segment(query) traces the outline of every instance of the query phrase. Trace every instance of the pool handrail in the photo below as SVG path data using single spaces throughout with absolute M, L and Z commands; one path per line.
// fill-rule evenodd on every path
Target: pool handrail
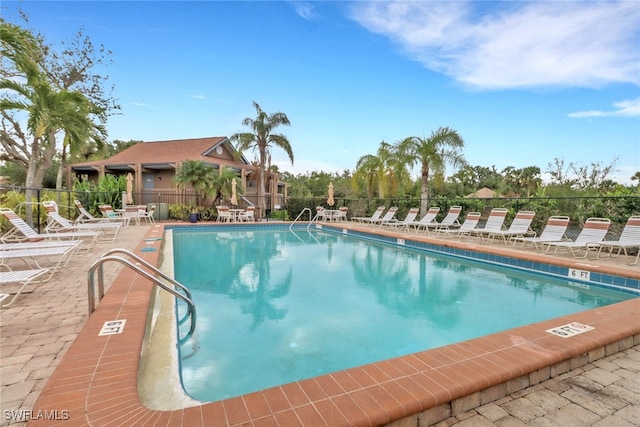
M 302 209 L 302 210 L 289 226 L 289 230 L 292 231 L 292 228 L 293 226 L 304 213 L 304 212 L 308 211 L 309 213 L 310 222 L 309 226 L 311 223 L 315 218 L 312 219 L 312 214 L 313 214 L 311 209 L 307 207 L 306 207 Z
M 191 336 L 194 334 L 196 325 L 196 308 L 191 298 L 191 293 L 186 287 L 134 254 L 127 250 L 115 248 L 107 252 L 90 266 L 88 273 L 88 296 L 89 316 L 95 311 L 95 289 L 94 282 L 95 270 L 99 268 L 98 284 L 99 290 L 98 300 L 100 301 L 104 295 L 104 283 L 103 264 L 107 261 L 115 261 L 127 266 L 136 272 L 187 304 L 188 308 L 188 313 L 191 318 L 191 325 L 187 336 Z M 162 282 L 159 278 L 140 268 L 141 267 L 124 258 L 119 256 L 109 255 L 117 252 L 126 254 L 135 259 L 135 260 L 188 294 L 188 296 L 183 295 L 179 292 Z

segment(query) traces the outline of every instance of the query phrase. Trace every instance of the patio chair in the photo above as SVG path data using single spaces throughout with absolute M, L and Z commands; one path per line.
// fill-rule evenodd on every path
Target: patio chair
M 462 210 L 462 206 L 451 206 L 448 211 L 446 217 L 440 222 L 432 221 L 426 224 L 425 225 L 428 231 L 432 229 L 436 231 L 440 229 L 448 229 L 460 227 L 458 219 Z
M 542 245 L 547 242 L 562 241 L 566 241 L 565 233 L 568 227 L 570 220 L 569 216 L 552 216 L 548 218 L 547 223 L 540 236 L 526 237 L 513 237 L 511 240 L 513 241 L 513 245 L 516 246 L 518 242 L 522 242 L 522 248 L 529 244 L 533 245 L 537 250 L 542 250 L 544 249 Z
M 415 207 L 416 208 L 410 208 L 407 214 L 403 220 L 390 222 L 383 225 L 393 226 L 398 230 L 403 228 L 407 228 L 411 225 L 415 223 L 415 219 L 419 213 L 419 208 Z
M 133 220 L 136 224 L 136 225 L 140 225 L 141 213 L 142 209 L 143 208 L 136 205 L 130 205 L 125 206 L 123 214 L 122 212 L 123 217 L 124 217 L 128 219 L 129 223 Z M 146 206 L 144 206 L 144 210 L 146 211 Z
M 509 240 L 518 237 L 535 236 L 535 232 L 530 227 L 531 224 L 535 215 L 535 211 L 519 211 L 507 230 L 490 231 L 486 236 L 487 240 L 490 242 L 497 238 L 501 239 L 506 245 Z
M 588 218 L 579 234 L 574 241 L 547 242 L 543 244 L 546 248 L 547 253 L 556 253 L 561 248 L 566 249 L 576 258 L 587 258 L 589 250 L 597 249 L 599 245 L 604 239 L 610 226 L 611 221 L 606 218 Z M 586 251 L 582 257 L 578 255 L 581 250 Z
M 18 297 L 22 293 L 26 286 L 33 283 L 41 276 L 50 270 L 43 268 L 38 269 L 11 271 L 5 271 L 0 274 L 0 285 L 20 284 L 21 285 L 9 302 L 1 305 L 0 307 L 5 308 L 10 306 Z M 6 293 L 0 293 L 0 302 L 10 298 L 12 294 Z
M 232 216 L 228 206 L 216 206 L 217 213 L 218 213 L 217 217 L 217 221 L 220 222 L 231 222 L 232 220 Z
M 429 224 L 435 221 L 435 219 L 439 213 L 441 207 L 431 207 L 423 217 L 419 221 L 415 221 L 409 226 L 414 228 L 417 233 L 420 229 L 424 229 L 425 233 L 428 233 L 428 224 Z
M 137 206 L 138 210 L 139 217 L 141 220 L 143 219 L 150 223 L 155 223 L 154 212 L 155 214 L 156 205 L 152 204 L 148 211 L 145 206 L 141 205 Z
M 255 222 L 255 206 L 249 206 L 244 210 L 246 211 L 242 212 L 238 215 L 238 219 L 241 221 L 246 222 Z
M 487 220 L 484 227 L 477 227 L 469 232 L 468 235 L 473 235 L 479 237 L 487 235 L 490 233 L 499 232 L 503 229 L 505 219 L 508 212 L 507 208 L 493 208 L 490 212 Z
M 338 209 L 338 213 L 336 217 L 335 218 L 336 221 L 347 221 L 348 207 L 341 207 Z
M 464 235 L 468 235 L 471 231 L 475 229 L 480 220 L 481 214 L 480 212 L 469 212 L 466 216 L 465 220 L 459 228 L 451 229 L 437 229 L 436 231 L 438 236 L 457 236 L 460 238 Z
M 82 223 L 74 224 L 69 220 L 61 216 L 54 208 L 54 204 L 49 201 L 44 201 L 43 204 L 48 211 L 47 215 L 48 221 L 45 231 L 54 233 L 80 231 L 85 230 L 96 231 L 101 233 L 99 240 L 110 241 L 115 241 L 119 233 L 122 224 L 104 223 L 96 223 L 88 224 Z
M 0 207 L 0 212 L 13 226 L 13 228 L 0 237 L 0 241 L 3 243 L 50 240 L 79 240 L 88 241 L 88 249 L 92 248 L 95 244 L 100 233 L 93 231 L 62 232 L 60 233 L 38 233 L 21 218 L 10 209 Z
M 376 220 L 382 217 L 382 215 L 386 208 L 385 206 L 379 206 L 376 210 L 371 216 L 372 217 L 353 217 L 352 216 L 351 221 L 361 222 L 366 223 L 364 222 L 369 222 L 373 220 Z
M 637 248 L 637 253 L 634 261 L 629 264 L 632 265 L 637 265 L 640 257 L 640 216 L 634 215 L 629 218 L 620 236 L 617 241 L 610 240 L 606 241 L 604 240 L 599 242 L 598 247 L 598 251 L 595 258 L 599 258 L 603 249 L 607 249 L 608 256 L 613 257 L 615 250 L 616 256 L 622 254 L 623 252 L 626 257 L 628 248 L 629 249 Z
M 101 204 L 103 205 L 99 205 L 99 208 L 103 216 L 103 217 L 111 219 L 118 218 L 123 219 L 125 218 L 124 214 L 124 210 L 119 211 L 115 211 L 112 206 L 113 205 L 105 204 Z M 126 224 L 127 226 L 129 222 L 127 218 L 125 226 Z

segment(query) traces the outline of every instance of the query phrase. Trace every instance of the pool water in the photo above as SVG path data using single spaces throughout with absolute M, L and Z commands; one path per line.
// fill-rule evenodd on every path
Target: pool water
M 191 289 L 198 310 L 196 338 L 181 347 L 181 374 L 184 388 L 192 398 L 203 401 L 215 401 L 286 383 L 449 344 L 528 324 L 630 299 L 633 295 L 587 286 L 560 279 L 472 261 L 351 238 L 339 234 L 322 232 L 292 232 L 286 230 L 214 231 L 174 230 L 173 237 L 175 278 Z

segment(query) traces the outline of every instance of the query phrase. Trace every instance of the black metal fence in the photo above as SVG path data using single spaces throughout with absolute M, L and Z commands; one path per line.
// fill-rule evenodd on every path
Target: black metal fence
M 491 198 L 446 198 L 434 197 L 429 200 L 429 207 L 437 206 L 441 208 L 437 220 L 441 220 L 451 206 L 462 206 L 461 219 L 470 211 L 479 211 L 485 218 L 493 207 L 505 207 L 509 209 L 508 222 L 519 210 L 531 210 L 537 213 L 532 227 L 539 232 L 551 215 L 565 215 L 570 217 L 574 227 L 581 227 L 588 217 L 602 217 L 611 219 L 614 234 L 623 227 L 627 219 L 632 215 L 640 215 L 640 196 L 592 196 L 574 197 Z M 40 202 L 47 200 L 56 200 L 63 215 L 73 219 L 78 213 L 73 200 L 79 200 L 89 212 L 99 215 L 98 205 L 103 204 L 110 204 L 117 209 L 123 207 L 124 192 L 80 192 L 69 190 L 37 189 L 31 190 L 30 201 L 26 201 L 27 189 L 19 187 L 0 188 L 0 205 L 16 210 L 19 215 L 27 218 L 31 217 L 34 227 L 44 223 L 46 216 Z M 187 220 L 190 211 L 196 210 L 203 220 L 214 220 L 217 214 L 215 210 L 216 201 L 199 199 L 193 192 L 183 191 L 154 191 L 133 193 L 134 204 L 143 205 L 156 204 L 157 220 Z M 348 218 L 355 216 L 370 216 L 378 206 L 398 206 L 396 218 L 402 219 L 411 207 L 420 207 L 420 200 L 416 198 L 362 199 L 350 199 L 337 197 L 332 208 L 348 207 Z M 314 213 L 317 206 L 328 207 L 326 197 L 308 198 L 289 198 L 274 209 L 267 209 L 260 215 L 261 219 L 271 219 L 294 220 L 305 208 L 309 208 Z M 240 207 L 246 207 L 247 203 L 240 198 L 239 203 Z M 263 206 L 271 206 L 271 199 L 266 199 Z M 6 229 L 6 224 L 1 222 L 2 230 Z

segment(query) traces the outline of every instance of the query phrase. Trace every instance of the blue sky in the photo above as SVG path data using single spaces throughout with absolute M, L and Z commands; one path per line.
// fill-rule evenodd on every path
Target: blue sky
M 273 149 L 273 162 L 290 173 L 353 170 L 360 156 L 376 153 L 381 141 L 392 143 L 409 136 L 427 136 L 443 125 L 457 130 L 465 140 L 464 154 L 469 164 L 496 168 L 538 166 L 544 171 L 556 157 L 582 166 L 597 163 L 608 165 L 618 158 L 614 179 L 630 184 L 629 176 L 640 170 L 640 1 L 489 2 L 485 1 L 387 1 L 297 1 L 203 1 L 191 2 L 3 1 L 3 17 L 19 24 L 15 11 L 19 7 L 28 14 L 30 28 L 39 32 L 51 43 L 70 39 L 82 27 L 95 43 L 113 51 L 114 64 L 106 68 L 122 111 L 108 122 L 109 139 L 149 141 L 231 135 L 248 129 L 240 125 L 243 117 L 254 117 L 253 100 L 267 112 L 285 112 L 292 126 L 279 128 L 292 143 L 296 162 L 291 166 L 283 150 Z

